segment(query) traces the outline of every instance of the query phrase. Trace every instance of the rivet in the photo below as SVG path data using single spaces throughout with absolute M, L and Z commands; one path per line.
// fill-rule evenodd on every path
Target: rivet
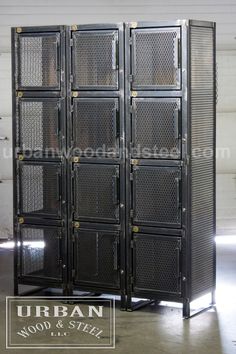
M 24 222 L 24 218 L 23 217 L 19 217 L 18 220 L 19 224 L 23 224 Z

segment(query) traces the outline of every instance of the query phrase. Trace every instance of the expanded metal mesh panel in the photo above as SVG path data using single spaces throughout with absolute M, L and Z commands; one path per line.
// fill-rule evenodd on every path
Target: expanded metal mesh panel
M 117 151 L 117 139 L 119 132 L 118 100 L 110 98 L 104 99 L 96 99 L 92 98 L 86 99 L 74 99 L 74 115 L 73 122 L 74 146 L 79 152 L 83 152 L 87 155 L 98 156 L 102 154 L 110 152 L 110 154 L 116 155 Z
M 133 39 L 132 68 L 133 76 L 133 88 L 156 88 L 160 87 L 175 88 L 179 88 L 179 64 L 178 55 L 179 47 L 178 43 L 179 33 L 179 29 L 140 29 L 132 31 Z
M 61 172 L 60 165 L 45 163 L 19 163 L 20 174 L 19 179 L 18 198 L 20 205 L 20 214 L 31 214 L 35 216 L 40 215 L 47 217 L 59 217 L 61 208 L 60 197 L 60 174 Z
M 60 67 L 58 47 L 60 39 L 60 34 L 30 33 L 32 34 L 20 34 L 18 37 L 18 56 L 17 60 L 18 78 L 18 87 L 24 89 L 59 89 L 60 85 L 59 76 L 59 71 Z
M 214 267 L 213 263 L 214 255 L 214 235 L 215 231 L 214 210 L 215 206 L 214 167 L 214 134 L 215 127 L 214 104 L 214 71 L 213 28 L 191 27 L 190 31 L 191 49 L 191 120 L 191 147 L 192 151 L 191 160 L 191 182 L 192 186 L 191 195 L 191 231 L 192 253 L 191 257 L 192 279 L 192 295 L 198 295 L 214 286 Z
M 79 282 L 95 283 L 101 285 L 101 286 L 106 285 L 110 287 L 117 287 L 119 283 L 118 266 L 118 236 L 115 234 L 103 231 L 80 230 L 75 232 L 74 258 L 75 278 L 75 282 L 81 283 Z
M 119 209 L 118 205 L 119 201 L 119 166 L 96 164 L 74 164 L 75 182 L 74 194 L 75 212 L 75 219 L 82 219 L 112 222 L 118 222 L 119 218 Z
M 134 222 L 142 224 L 159 225 L 164 224 L 168 226 L 179 226 L 180 222 L 180 207 L 179 203 L 180 189 L 180 168 L 168 167 L 139 166 L 134 169 L 133 178 L 133 196 L 134 218 Z
M 51 99 L 23 99 L 19 101 L 17 116 L 18 116 L 18 129 L 17 133 L 18 141 L 18 145 L 22 151 L 28 150 L 33 152 L 36 151 L 41 151 L 45 153 L 59 153 L 59 101 Z
M 132 156 L 135 157 L 152 158 L 150 157 L 160 158 L 175 159 L 180 158 L 179 129 L 179 113 L 180 99 L 174 99 L 152 98 L 150 99 L 146 98 L 138 99 L 133 99 L 132 130 L 132 137 L 133 145 Z
M 179 285 L 179 261 L 180 241 L 181 240 L 175 237 L 159 236 L 151 236 L 147 234 L 134 234 L 134 291 L 143 290 L 156 292 L 179 293 L 180 290 Z
M 110 31 L 98 30 L 96 31 L 80 31 L 73 33 L 73 39 L 74 43 L 72 51 L 73 69 L 73 78 L 74 76 L 73 88 L 78 89 L 118 89 L 118 74 L 117 47 L 118 35 L 117 31 Z
M 36 277 L 45 278 L 53 278 L 57 279 L 61 277 L 60 254 L 60 247 L 59 230 L 55 228 L 50 228 L 44 227 L 40 228 L 32 226 L 29 226 L 21 228 L 21 240 L 20 244 L 21 258 L 21 275 L 24 276 Z

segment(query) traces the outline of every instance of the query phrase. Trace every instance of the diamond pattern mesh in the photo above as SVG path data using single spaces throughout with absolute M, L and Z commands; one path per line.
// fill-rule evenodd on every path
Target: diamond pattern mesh
M 135 273 L 134 282 L 134 290 L 146 290 L 173 293 L 179 293 L 179 278 L 177 263 L 178 260 L 177 255 L 177 248 L 179 248 L 178 237 L 155 236 L 146 234 L 134 234 L 134 275 Z
M 111 222 L 116 222 L 119 220 L 118 205 L 118 167 L 113 165 L 91 164 L 75 164 L 75 193 L 74 197 L 75 209 L 75 219 L 88 219 Z
M 55 151 L 59 149 L 58 124 L 59 115 L 58 108 L 58 100 L 46 99 L 23 99 L 19 101 L 18 111 L 19 127 L 18 136 L 19 146 L 22 151 L 28 150 L 33 151 L 44 151 L 50 149 Z
M 58 52 L 58 43 L 60 36 L 59 34 L 24 34 L 17 37 L 19 38 L 18 73 L 18 84 L 20 88 L 42 88 L 46 89 L 55 88 L 59 88 L 59 82 L 58 67 L 59 63 Z
M 134 74 L 133 87 L 166 86 L 172 86 L 173 88 L 178 86 L 178 68 L 176 64 L 177 47 L 176 43 L 176 39 L 178 35 L 178 30 L 163 30 L 150 30 L 132 30 L 134 41 L 134 54 L 133 52 L 134 60 Z
M 24 163 L 20 165 L 20 184 L 19 189 L 20 193 L 18 196 L 20 203 L 20 214 L 45 215 L 45 216 L 58 217 L 60 216 L 60 210 L 59 181 L 60 167 L 50 164 L 45 163 L 39 164 Z
M 153 225 L 158 224 L 164 224 L 169 226 L 180 223 L 179 206 L 178 197 L 179 199 L 178 178 L 180 177 L 178 168 L 166 167 L 161 167 L 141 166 L 134 170 L 134 190 L 133 195 L 134 203 L 134 222 Z
M 110 233 L 101 231 L 99 232 L 88 230 L 82 230 L 75 233 L 76 239 L 75 237 L 74 259 L 75 263 L 74 266 L 76 271 L 75 276 L 75 282 L 82 282 L 97 283 L 101 285 L 106 285 L 114 287 L 118 285 L 119 281 L 117 268 L 117 254 L 118 250 L 117 245 L 117 235 Z
M 25 227 L 21 229 L 21 237 L 22 245 L 21 243 L 22 261 L 22 275 L 25 276 L 41 277 L 46 278 L 61 278 L 61 271 L 59 261 L 60 257 L 60 253 L 58 229 L 54 228 L 44 228 Z
M 117 55 L 116 51 L 117 31 L 106 31 L 103 30 L 99 31 L 78 31 L 73 34 L 74 43 L 72 56 L 73 60 L 74 75 L 74 83 L 73 85 L 75 89 L 92 88 L 97 88 L 118 89 L 118 73 L 116 65 L 116 59 Z
M 113 99 L 94 99 L 75 99 L 74 104 L 74 146 L 84 152 L 88 148 L 93 150 L 95 153 L 98 148 L 104 149 L 104 152 L 116 152 L 117 118 L 117 113 L 116 108 L 118 104 L 118 101 Z
M 132 127 L 134 148 L 132 153 L 133 157 L 140 157 L 175 158 L 179 158 L 180 154 L 178 134 L 178 99 L 148 99 L 134 99 L 133 104 L 134 110 L 134 114 L 132 114 Z

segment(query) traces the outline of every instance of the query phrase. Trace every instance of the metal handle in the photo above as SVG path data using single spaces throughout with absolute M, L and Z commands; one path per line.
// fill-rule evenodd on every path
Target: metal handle
M 61 177 L 60 172 L 57 172 L 56 176 L 57 174 L 57 183 L 56 181 L 57 185 L 57 201 L 60 201 L 61 197 L 60 195 L 61 187 L 60 189 L 61 185 L 60 187 L 61 181 Z
M 112 42 L 112 68 L 113 70 L 117 70 L 117 39 L 113 39 Z
M 114 270 L 118 270 L 118 242 L 116 239 L 113 244 L 114 246 Z
M 120 119 L 119 114 L 119 112 L 117 108 L 118 107 L 116 107 L 112 109 L 112 115 L 115 128 L 115 136 L 118 137 L 120 136 L 120 130 L 119 117 Z
M 56 130 L 56 134 L 59 138 L 60 130 L 60 124 L 61 108 L 61 102 L 59 101 L 57 105 L 58 114 L 57 117 L 57 125 Z
M 8 137 L 4 136 L 6 137 L 0 136 L 0 140 L 4 140 L 2 141 L 8 140 Z
M 116 176 L 112 176 L 112 181 L 113 181 L 112 183 L 114 187 L 113 190 L 113 201 L 114 205 L 117 205 L 118 203 L 118 182 L 119 178 L 115 175 Z
M 179 110 L 177 107 L 174 111 L 174 131 L 175 139 L 179 139 Z
M 177 278 L 179 278 L 180 272 L 180 250 L 178 246 L 176 249 L 176 266 Z
M 179 207 L 180 199 L 180 194 L 179 196 L 180 192 L 180 179 L 178 176 L 176 179 L 176 193 L 177 193 L 176 195 L 177 199 L 176 197 L 177 201 L 177 207 Z
M 177 69 L 181 68 L 180 67 L 180 40 L 177 36 L 174 40 L 174 45 L 175 49 L 174 56 L 174 67 Z

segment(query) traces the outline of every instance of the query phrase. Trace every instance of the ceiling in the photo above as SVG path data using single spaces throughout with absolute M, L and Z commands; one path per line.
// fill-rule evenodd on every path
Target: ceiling
M 0 52 L 10 52 L 10 26 L 48 25 L 59 24 L 70 24 L 129 21 L 156 21 L 193 18 L 194 19 L 216 21 L 217 25 L 217 50 L 236 50 L 236 0 L 220 0 L 179 0 L 177 6 L 177 1 L 171 0 L 160 1 L 158 0 L 102 0 L 43 0 L 35 2 L 31 0 L 1 0 L 0 9 Z

